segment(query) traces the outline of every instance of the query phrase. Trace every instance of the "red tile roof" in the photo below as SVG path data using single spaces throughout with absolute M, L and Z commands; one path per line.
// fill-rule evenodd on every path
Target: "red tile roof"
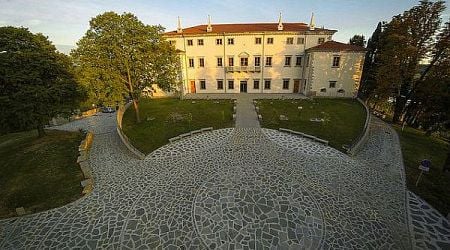
M 200 25 L 192 27 L 184 28 L 181 34 L 188 35 L 194 35 L 212 33 L 235 33 L 258 32 L 278 32 L 278 23 L 252 23 L 248 24 L 212 24 L 212 32 L 207 32 L 207 25 Z M 283 32 L 294 32 L 305 31 L 309 30 L 308 25 L 304 23 L 283 23 Z M 336 32 L 336 30 L 332 30 L 319 28 L 315 28 L 316 31 L 325 31 Z M 171 31 L 164 34 L 166 35 L 181 35 L 175 31 Z
M 363 51 L 361 52 L 365 51 L 365 48 L 360 46 L 342 43 L 334 41 L 328 41 L 326 42 L 321 44 L 314 47 L 308 49 L 308 51 Z

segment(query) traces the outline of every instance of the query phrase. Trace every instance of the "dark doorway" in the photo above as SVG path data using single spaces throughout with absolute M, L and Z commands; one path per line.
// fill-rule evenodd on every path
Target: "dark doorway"
M 243 93 L 247 93 L 247 81 L 240 81 L 240 92 Z

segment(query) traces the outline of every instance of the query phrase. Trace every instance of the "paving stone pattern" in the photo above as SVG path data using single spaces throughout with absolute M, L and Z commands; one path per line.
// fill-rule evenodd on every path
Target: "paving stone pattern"
M 389 127 L 375 121 L 371 128 L 370 140 L 357 158 L 351 158 L 332 148 L 301 138 L 271 130 L 256 128 L 225 129 L 191 136 L 165 146 L 152 153 L 143 160 L 134 159 L 121 142 L 115 130 L 115 116 L 106 114 L 96 116 L 67 124 L 56 128 L 70 130 L 82 128 L 94 131 L 95 135 L 90 157 L 90 163 L 94 173 L 95 187 L 91 194 L 75 202 L 62 207 L 32 215 L 0 221 L 0 249 L 92 248 L 125 249 L 216 249 L 393 249 L 417 247 L 422 245 L 411 242 L 408 223 L 407 196 L 397 137 Z M 425 234 L 424 240 L 433 244 L 436 232 L 446 227 L 435 226 L 443 222 L 438 218 L 432 232 L 424 225 Z M 433 218 L 438 216 L 434 214 L 425 213 L 417 216 Z M 421 202 L 413 203 L 415 210 L 420 210 Z

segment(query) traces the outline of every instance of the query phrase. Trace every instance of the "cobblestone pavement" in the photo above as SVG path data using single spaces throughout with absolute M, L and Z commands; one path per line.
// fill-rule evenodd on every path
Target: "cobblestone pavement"
M 372 124 L 369 142 L 356 158 L 351 158 L 332 148 L 273 130 L 255 128 L 227 129 L 199 134 L 162 147 L 142 160 L 134 159 L 122 144 L 115 130 L 115 116 L 107 114 L 97 116 L 63 125 L 59 129 L 73 130 L 84 128 L 95 132 L 95 136 L 89 159 L 94 172 L 95 186 L 93 193 L 75 202 L 62 207 L 32 215 L 0 221 L 0 249 L 45 248 L 98 248 L 119 249 L 178 248 L 203 249 L 208 248 L 231 249 L 258 249 L 275 247 L 279 249 L 411 249 L 408 225 L 407 194 L 405 190 L 398 139 L 390 128 L 376 121 Z

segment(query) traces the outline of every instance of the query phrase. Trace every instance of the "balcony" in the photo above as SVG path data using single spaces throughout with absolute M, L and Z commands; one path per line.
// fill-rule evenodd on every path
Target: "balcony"
M 225 69 L 227 73 L 232 72 L 260 72 L 261 70 L 261 66 L 226 66 Z

